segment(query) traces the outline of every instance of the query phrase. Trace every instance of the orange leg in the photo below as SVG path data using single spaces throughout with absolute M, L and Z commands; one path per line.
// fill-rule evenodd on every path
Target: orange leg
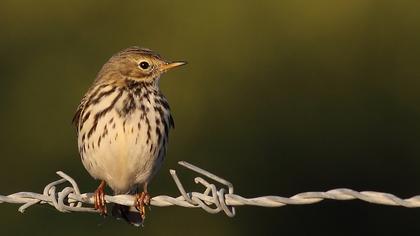
M 102 180 L 99 186 L 95 192 L 94 197 L 94 205 L 95 209 L 99 211 L 100 215 L 105 215 L 107 214 L 107 210 L 105 202 L 105 194 L 104 190 L 106 186 L 106 182 Z
M 150 196 L 147 190 L 147 183 L 143 185 L 144 189 L 143 192 L 137 194 L 135 200 L 135 206 L 137 210 L 138 210 L 143 221 L 146 217 L 146 213 L 145 206 L 149 206 L 150 204 Z

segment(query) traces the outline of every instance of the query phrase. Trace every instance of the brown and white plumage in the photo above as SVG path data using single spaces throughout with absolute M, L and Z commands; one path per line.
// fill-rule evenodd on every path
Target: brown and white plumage
M 103 66 L 93 84 L 81 101 L 73 120 L 77 128 L 79 152 L 84 166 L 93 178 L 104 181 L 113 189 L 116 194 L 137 193 L 139 186 L 143 186 L 143 191 L 147 193 L 147 185 L 162 165 L 166 151 L 169 131 L 174 125 L 167 100 L 159 89 L 159 77 L 169 69 L 186 63 L 181 62 L 169 63 L 165 61 L 157 54 L 149 50 L 136 47 L 130 47 L 112 56 Z

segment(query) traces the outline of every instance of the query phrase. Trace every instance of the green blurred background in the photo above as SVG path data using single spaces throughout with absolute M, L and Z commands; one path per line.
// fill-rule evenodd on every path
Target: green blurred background
M 237 193 L 246 197 L 268 195 L 290 196 L 305 191 L 321 191 L 339 187 L 389 192 L 402 197 L 409 197 L 420 193 L 420 94 L 420 1 L 353 0 L 349 1 L 160 1 L 59 1 L 1 0 L 0 5 L 0 135 L 1 154 L 0 177 L 0 193 L 7 194 L 22 191 L 41 191 L 45 184 L 57 178 L 54 171 L 62 170 L 77 179 L 83 192 L 92 192 L 98 184 L 84 170 L 77 152 L 75 133 L 71 120 L 80 99 L 91 83 L 102 64 L 117 50 L 133 45 L 151 48 L 170 60 L 188 60 L 188 66 L 168 73 L 161 79 L 161 87 L 171 104 L 176 125 L 172 134 L 166 163 L 151 185 L 152 195 L 179 195 L 167 170 L 174 167 L 193 190 L 192 174 L 176 165 L 178 160 L 186 160 L 234 182 Z M 222 214 L 211 215 L 197 209 L 152 207 L 144 228 L 135 228 L 115 220 L 88 213 L 63 214 L 45 206 L 33 206 L 23 215 L 17 212 L 17 205 L 0 204 L 0 235 L 37 235 L 43 233 L 66 235 L 84 234 L 95 235 L 315 235 L 319 234 L 364 235 L 416 235 L 420 233 L 420 210 L 368 204 L 360 201 L 326 201 L 315 205 L 275 208 L 239 207 L 235 218 L 229 218 Z

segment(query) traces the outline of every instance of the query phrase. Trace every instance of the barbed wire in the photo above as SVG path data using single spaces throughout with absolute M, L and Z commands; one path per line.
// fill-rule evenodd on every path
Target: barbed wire
M 405 199 L 402 199 L 392 194 L 380 192 L 368 191 L 359 192 L 345 188 L 340 188 L 331 190 L 324 192 L 306 192 L 297 194 L 291 197 L 267 196 L 252 198 L 246 198 L 234 193 L 234 187 L 230 182 L 207 171 L 184 161 L 177 163 L 214 181 L 219 185 L 224 186 L 219 188 L 214 184 L 210 183 L 202 177 L 195 177 L 194 182 L 205 187 L 204 192 L 187 192 L 178 177 L 175 170 L 170 170 L 170 173 L 181 195 L 177 197 L 172 197 L 164 195 L 156 196 L 151 199 L 151 205 L 160 207 L 173 206 L 173 205 L 190 208 L 201 208 L 207 212 L 214 214 L 223 211 L 227 216 L 231 217 L 235 216 L 235 206 L 240 206 L 247 205 L 265 207 L 279 207 L 287 205 L 293 205 L 312 204 L 317 203 L 325 199 L 338 200 L 350 200 L 357 199 L 368 202 L 378 204 L 396 206 L 401 206 L 411 208 L 420 207 L 420 195 Z M 0 203 L 7 203 L 24 204 L 17 209 L 22 213 L 29 207 L 38 204 L 48 204 L 54 207 L 59 211 L 64 212 L 98 212 L 92 207 L 85 206 L 94 204 L 94 193 L 81 193 L 75 180 L 63 172 L 59 170 L 57 173 L 61 178 L 46 185 L 42 193 L 24 192 L 20 192 L 12 194 L 6 196 L 0 195 Z M 131 195 L 117 195 L 115 196 L 105 195 L 105 199 L 106 203 L 115 203 L 128 206 L 133 206 L 135 201 L 135 197 Z M 58 186 L 64 184 L 70 185 L 58 190 Z

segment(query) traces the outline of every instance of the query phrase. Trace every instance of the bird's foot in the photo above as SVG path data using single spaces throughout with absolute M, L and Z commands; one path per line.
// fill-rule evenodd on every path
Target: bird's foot
M 146 211 L 145 206 L 149 206 L 150 204 L 150 195 L 146 192 L 141 192 L 136 195 L 135 202 L 135 206 L 137 210 L 138 210 L 143 221 L 146 217 Z
M 100 215 L 107 215 L 107 210 L 105 202 L 105 193 L 104 191 L 106 184 L 103 180 L 95 192 L 94 197 L 94 208 L 99 211 Z

